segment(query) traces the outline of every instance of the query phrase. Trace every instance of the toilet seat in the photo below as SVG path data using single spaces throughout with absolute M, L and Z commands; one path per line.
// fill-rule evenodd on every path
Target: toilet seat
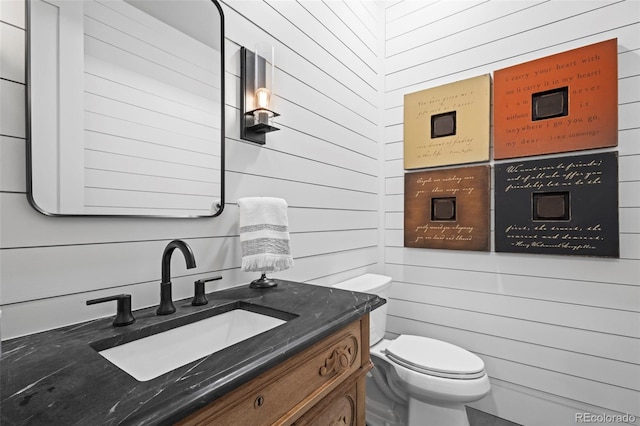
M 485 375 L 484 364 L 480 358 L 468 351 L 457 346 L 441 341 L 420 336 L 401 335 L 386 347 L 385 354 L 391 361 L 411 370 L 424 374 L 440 378 L 464 380 L 478 379 Z

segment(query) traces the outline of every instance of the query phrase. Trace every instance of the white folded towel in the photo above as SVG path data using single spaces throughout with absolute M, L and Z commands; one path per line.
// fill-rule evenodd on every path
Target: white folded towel
M 293 266 L 293 260 L 290 250 L 287 211 L 287 204 L 284 199 L 268 197 L 247 197 L 238 199 L 239 213 L 240 238 L 242 250 L 242 271 L 276 272 L 287 269 Z

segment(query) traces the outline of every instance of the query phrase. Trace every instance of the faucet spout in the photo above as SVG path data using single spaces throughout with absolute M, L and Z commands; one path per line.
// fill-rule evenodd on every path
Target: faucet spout
M 195 268 L 196 264 L 194 255 L 189 245 L 181 240 L 172 240 L 165 248 L 162 257 L 162 283 L 170 283 L 171 276 L 170 275 L 171 259 L 173 252 L 176 248 L 182 252 L 186 261 L 186 265 L 188 269 Z
M 156 312 L 157 315 L 164 315 L 173 313 L 176 309 L 172 302 L 171 281 L 171 272 L 170 274 L 171 258 L 173 253 L 176 248 L 182 252 L 186 262 L 187 269 L 191 269 L 196 267 L 195 257 L 189 245 L 181 240 L 172 240 L 165 248 L 162 257 L 162 269 L 161 292 L 161 297 L 160 304 Z

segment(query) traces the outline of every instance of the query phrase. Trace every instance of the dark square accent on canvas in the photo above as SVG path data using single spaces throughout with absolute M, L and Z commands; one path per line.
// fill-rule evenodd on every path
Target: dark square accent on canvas
M 452 111 L 450 112 L 444 113 L 431 116 L 431 138 L 435 138 L 456 135 L 456 111 Z
M 618 203 L 618 152 L 607 152 L 596 154 L 558 157 L 535 160 L 500 163 L 495 165 L 495 252 L 612 257 L 620 257 Z
M 568 190 L 567 192 L 559 192 L 537 193 L 532 193 L 532 212 L 533 220 L 542 221 L 566 221 L 570 219 L 570 198 Z
M 431 221 L 455 221 L 456 217 L 456 197 L 448 197 L 444 198 L 431 198 Z
M 532 94 L 532 120 L 535 121 L 559 117 L 568 115 L 568 86 L 551 90 Z

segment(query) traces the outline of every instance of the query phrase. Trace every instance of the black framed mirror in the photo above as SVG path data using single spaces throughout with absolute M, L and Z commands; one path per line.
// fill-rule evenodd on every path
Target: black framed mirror
M 29 202 L 40 212 L 49 215 L 141 216 L 148 217 L 210 217 L 220 215 L 224 207 L 225 134 L 224 95 L 224 15 L 217 0 L 28 0 L 27 5 L 27 172 Z

